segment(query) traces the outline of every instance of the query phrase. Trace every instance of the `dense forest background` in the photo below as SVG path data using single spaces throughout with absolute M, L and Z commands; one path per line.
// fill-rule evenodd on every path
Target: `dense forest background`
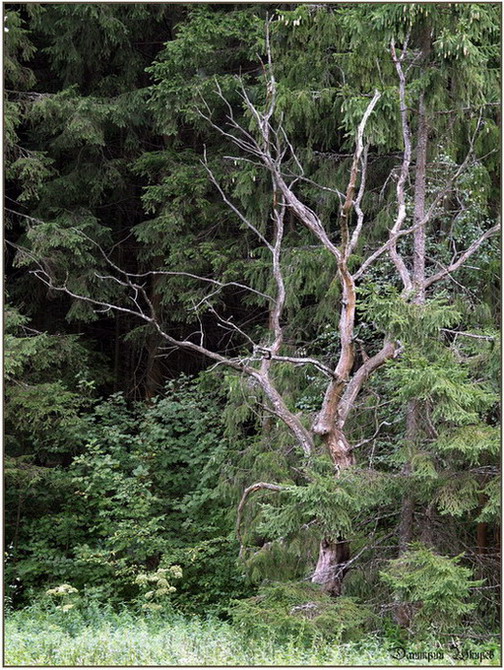
M 231 615 L 250 630 L 268 628 L 328 635 L 403 626 L 406 630 L 468 631 L 484 635 L 498 626 L 500 569 L 499 390 L 500 259 L 498 231 L 500 168 L 500 5 L 490 3 L 380 4 L 11 4 L 4 5 L 6 298 L 5 309 L 5 570 L 8 605 L 17 609 L 67 583 L 88 600 L 155 610 L 169 605 L 185 613 Z

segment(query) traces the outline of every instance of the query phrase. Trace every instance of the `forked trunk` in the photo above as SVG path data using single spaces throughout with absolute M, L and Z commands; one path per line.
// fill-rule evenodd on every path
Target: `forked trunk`
M 351 446 L 342 430 L 334 429 L 328 434 L 324 436 L 324 440 L 327 450 L 330 455 L 335 467 L 336 475 L 341 470 L 351 466 L 355 464 L 355 458 Z

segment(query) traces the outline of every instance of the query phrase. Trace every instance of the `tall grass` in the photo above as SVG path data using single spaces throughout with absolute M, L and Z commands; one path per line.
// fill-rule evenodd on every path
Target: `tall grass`
M 335 645 L 313 645 L 308 648 L 302 647 L 293 640 L 282 644 L 266 639 L 259 642 L 250 640 L 228 623 L 217 620 L 205 620 L 197 617 L 185 618 L 174 615 L 164 619 L 139 617 L 127 612 L 116 614 L 109 610 L 96 610 L 92 619 L 74 612 L 68 616 L 58 613 L 48 613 L 33 608 L 9 614 L 5 622 L 5 665 L 16 666 L 36 665 L 71 666 L 93 665 L 102 666 L 123 665 L 128 666 L 151 665 L 220 665 L 224 666 L 253 665 L 404 665 L 406 661 L 394 659 L 388 643 L 375 637 L 367 637 L 364 641 Z M 445 652 L 445 660 L 432 660 L 428 665 L 468 665 L 467 661 L 454 661 Z M 494 660 L 482 660 L 483 665 L 499 665 L 498 653 L 495 649 Z M 426 660 L 407 660 L 408 665 L 427 665 Z M 426 645 L 419 644 L 419 650 L 427 649 Z M 473 660 L 468 664 L 479 664 Z

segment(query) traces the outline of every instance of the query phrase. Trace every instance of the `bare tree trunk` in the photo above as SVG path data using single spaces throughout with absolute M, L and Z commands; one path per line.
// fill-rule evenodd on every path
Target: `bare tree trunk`
M 145 399 L 150 400 L 159 392 L 163 384 L 163 376 L 159 360 L 157 357 L 162 340 L 156 332 L 148 336 L 146 344 L 147 360 L 145 378 Z
M 423 92 L 420 97 L 418 111 L 418 128 L 416 154 L 415 184 L 414 195 L 414 223 L 415 227 L 413 241 L 413 284 L 415 292 L 413 302 L 420 305 L 425 302 L 425 265 L 426 243 L 426 223 L 421 224 L 425 219 L 426 172 L 427 159 L 428 129 L 424 97 Z
M 351 466 L 356 462 L 351 447 L 343 431 L 344 422 L 339 415 L 345 388 L 349 380 L 355 357 L 355 350 L 353 341 L 356 303 L 355 283 L 347 268 L 347 258 L 350 247 L 350 240 L 348 230 L 348 220 L 353 200 L 357 175 L 358 162 L 354 159 L 346 200 L 340 216 L 341 235 L 343 251 L 338 266 L 343 291 L 339 327 L 341 347 L 340 356 L 334 373 L 335 378 L 328 386 L 320 412 L 312 430 L 321 436 L 335 467 L 337 477 L 341 470 Z M 323 538 L 320 544 L 318 561 L 312 579 L 313 583 L 321 584 L 325 592 L 336 597 L 341 595 L 343 579 L 347 571 L 347 564 L 350 558 L 350 543 L 344 538 L 339 536 L 335 538 L 327 537 Z
M 355 464 L 354 452 L 344 432 L 345 423 L 363 384 L 373 372 L 387 360 L 393 357 L 397 351 L 395 343 L 386 339 L 382 348 L 376 355 L 366 360 L 347 383 L 332 381 L 328 386 L 322 407 L 313 427 L 315 433 L 321 435 L 322 439 L 335 467 L 337 478 L 341 471 Z M 318 560 L 311 582 L 322 585 L 324 591 L 333 596 L 341 596 L 343 580 L 348 570 L 347 566 L 351 555 L 349 541 L 341 536 L 334 538 L 324 537 L 320 543 Z M 353 345 L 346 348 L 342 347 L 342 355 L 337 369 L 343 378 L 347 378 L 354 361 Z M 342 319 L 342 329 L 346 328 L 346 320 Z M 348 307 L 348 302 L 344 307 Z
M 18 546 L 18 539 L 19 531 L 21 520 L 21 513 L 22 507 L 24 500 L 21 490 L 18 495 L 18 501 L 16 514 L 16 518 L 14 534 L 12 544 L 16 550 Z
M 144 384 L 146 400 L 151 400 L 161 388 L 163 383 L 163 376 L 159 356 L 158 358 L 159 349 L 163 342 L 162 336 L 155 330 L 147 335 L 145 346 L 147 356 L 145 378 Z M 161 305 L 161 295 L 157 289 L 159 282 L 159 277 L 154 276 L 152 282 L 150 300 L 155 312 L 159 313 Z
M 342 586 L 344 577 L 348 569 L 347 565 L 350 558 L 350 543 L 339 536 L 336 540 L 332 541 L 327 539 L 323 539 L 320 544 L 318 561 L 312 578 L 312 582 L 322 585 L 325 592 L 334 597 L 340 596 L 342 592 Z
M 478 522 L 476 531 L 477 543 L 477 552 L 479 556 L 483 555 L 487 553 L 488 541 L 488 524 L 485 522 Z M 479 501 L 479 507 L 481 511 L 486 504 L 487 500 L 486 496 L 481 492 L 478 497 Z
M 484 555 L 487 551 L 487 534 L 488 526 L 486 522 L 479 522 L 477 525 L 477 551 L 478 555 Z
M 425 219 L 426 171 L 427 160 L 428 130 L 424 98 L 423 92 L 420 97 L 418 112 L 418 124 L 414 196 L 414 220 L 413 253 L 413 267 L 412 276 L 414 293 L 413 303 L 421 307 L 425 302 L 425 256 L 426 224 L 422 223 Z M 404 496 L 402 502 L 399 529 L 399 550 L 400 554 L 404 553 L 413 538 L 414 506 L 414 495 L 407 483 L 408 492 Z M 406 425 L 406 440 L 411 453 L 418 438 L 420 419 L 420 400 L 413 399 L 408 402 Z M 411 476 L 412 467 L 410 457 L 404 464 L 402 473 L 406 480 Z
M 435 503 L 431 501 L 425 510 L 423 518 L 420 538 L 421 542 L 430 547 L 435 547 L 434 540 L 433 528 L 435 517 Z
M 330 595 L 336 597 L 341 595 L 344 576 L 348 570 L 347 565 L 351 557 L 350 543 L 340 535 L 335 538 L 323 538 L 320 544 L 317 564 L 311 582 L 322 585 L 324 591 Z M 337 477 L 340 471 L 355 464 L 355 458 L 351 448 L 343 432 L 338 429 L 335 429 L 324 437 L 325 444 L 335 466 Z

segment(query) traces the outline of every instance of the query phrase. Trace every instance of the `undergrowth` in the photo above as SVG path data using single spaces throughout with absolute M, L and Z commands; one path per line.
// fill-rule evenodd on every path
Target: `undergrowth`
M 112 609 L 96 607 L 93 612 L 47 612 L 34 606 L 20 611 L 8 613 L 5 623 L 5 666 L 49 665 L 54 666 L 165 665 L 220 665 L 225 666 L 248 665 L 380 665 L 500 665 L 497 643 L 480 644 L 459 642 L 457 651 L 435 640 L 415 641 L 407 646 L 407 652 L 419 655 L 426 652 L 443 652 L 443 658 L 433 658 L 427 663 L 424 657 L 406 659 L 397 657 L 401 655 L 396 642 L 370 634 L 358 641 L 345 643 L 330 643 L 315 639 L 304 645 L 295 637 L 281 643 L 266 635 L 260 640 L 249 637 L 230 623 L 211 618 L 185 617 L 174 614 L 147 614 L 140 616 L 129 611 L 115 613 Z M 471 660 L 462 658 L 463 654 L 471 652 Z

